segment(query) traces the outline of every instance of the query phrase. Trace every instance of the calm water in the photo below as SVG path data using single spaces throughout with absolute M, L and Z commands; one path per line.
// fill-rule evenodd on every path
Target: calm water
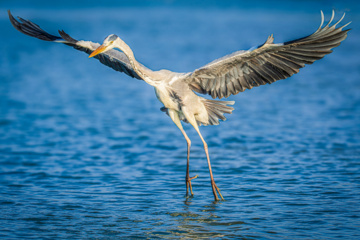
M 201 131 L 209 144 L 215 178 L 227 201 L 213 202 L 207 165 L 201 142 L 193 129 L 186 125 L 186 129 L 193 143 L 190 170 L 192 175 L 198 174 L 200 178 L 193 180 L 194 198 L 185 199 L 186 144 L 180 132 L 166 115 L 158 110 L 161 106 L 150 86 L 113 71 L 82 53 L 63 45 L 43 42 L 20 34 L 10 26 L 5 11 L 8 7 L 1 4 L 0 23 L 1 37 L 0 80 L 0 237 L 6 239 L 118 239 L 122 238 L 161 239 L 360 239 L 360 108 L 359 15 L 354 6 L 343 4 L 336 9 L 338 18 L 342 11 L 349 11 L 344 22 L 353 21 L 349 38 L 330 55 L 287 80 L 264 86 L 231 97 L 236 103 L 234 113 L 220 126 L 202 127 Z M 80 8 L 63 9 L 10 6 L 14 14 L 32 20 L 53 33 L 62 28 L 75 38 L 101 41 L 110 33 L 117 33 L 132 47 L 138 60 L 153 69 L 165 68 L 181 72 L 190 71 L 226 54 L 263 43 L 269 34 L 274 33 L 275 41 L 280 42 L 309 34 L 317 28 L 320 21 L 319 9 L 323 9 L 328 17 L 333 6 L 318 4 L 314 7 L 300 6 L 299 11 L 286 7 L 268 10 L 260 7 L 251 9 L 232 8 L 150 7 Z

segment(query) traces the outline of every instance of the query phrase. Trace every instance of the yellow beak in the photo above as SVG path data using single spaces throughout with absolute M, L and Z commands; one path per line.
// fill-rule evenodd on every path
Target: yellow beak
M 89 55 L 89 58 L 91 58 L 105 51 L 106 50 L 106 46 L 100 45 L 102 46 L 100 46 Z

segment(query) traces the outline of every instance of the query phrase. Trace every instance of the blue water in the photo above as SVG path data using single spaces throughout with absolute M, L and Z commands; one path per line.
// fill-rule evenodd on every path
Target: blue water
M 67 9 L 65 4 L 58 9 L 42 1 L 34 1 L 34 6 L 16 1 L 4 1 L 0 6 L 0 167 L 0 238 L 9 239 L 360 239 L 360 113 L 359 8 L 356 3 L 336 3 L 296 1 L 288 3 L 280 2 L 271 5 L 259 2 L 237 6 L 233 0 L 229 5 L 212 0 L 209 7 L 198 3 L 193 6 L 189 0 L 182 5 L 179 1 L 129 6 L 116 5 L 99 8 L 94 1 L 89 9 L 74 1 Z M 333 7 L 336 11 L 336 20 L 344 11 L 348 13 L 343 22 L 353 21 L 348 39 L 327 57 L 305 68 L 289 79 L 250 90 L 228 98 L 236 101 L 234 113 L 219 126 L 201 127 L 202 134 L 208 142 L 214 175 L 226 201 L 213 202 L 207 165 L 201 141 L 193 129 L 185 124 L 185 129 L 192 140 L 190 167 L 191 176 L 200 175 L 192 181 L 195 197 L 185 199 L 186 144 L 180 132 L 167 116 L 158 110 L 162 106 L 156 98 L 152 87 L 103 66 L 95 60 L 66 46 L 45 42 L 25 36 L 14 30 L 5 15 L 8 8 L 16 15 L 32 20 L 55 35 L 57 29 L 63 29 L 75 38 L 101 42 L 110 32 L 119 35 L 132 47 L 138 60 L 152 69 L 164 68 L 181 72 L 191 71 L 225 54 L 259 45 L 273 32 L 276 43 L 307 35 L 316 29 L 320 22 L 319 9 L 324 10 L 327 20 Z

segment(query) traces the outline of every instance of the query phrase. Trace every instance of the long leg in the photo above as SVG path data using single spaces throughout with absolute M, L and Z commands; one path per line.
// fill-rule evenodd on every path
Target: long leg
M 223 201 L 224 199 L 220 191 L 220 190 L 215 183 L 213 176 L 212 171 L 209 154 L 208 151 L 208 146 L 201 134 L 196 120 L 194 116 L 194 115 L 187 114 L 185 110 L 184 113 L 186 118 L 189 122 L 195 129 L 199 135 L 203 143 L 205 152 L 206 154 L 209 170 L 211 180 L 212 190 L 214 195 L 215 201 L 218 201 L 219 199 L 217 195 L 217 191 Z
M 169 116 L 180 130 L 185 138 L 187 143 L 187 164 L 185 181 L 186 183 L 186 196 L 188 196 L 189 191 L 189 189 L 192 196 L 193 194 L 191 180 L 196 178 L 199 176 L 197 175 L 194 177 L 190 177 L 189 172 L 189 161 L 190 153 L 191 141 L 187 135 L 183 128 L 178 114 L 175 110 L 169 109 L 168 110 Z

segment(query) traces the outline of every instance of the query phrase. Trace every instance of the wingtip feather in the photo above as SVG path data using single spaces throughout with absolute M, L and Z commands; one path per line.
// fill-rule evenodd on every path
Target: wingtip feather
M 333 8 L 331 18 L 330 19 L 326 26 L 324 28 L 330 27 L 329 26 L 332 22 L 334 18 L 335 14 L 335 12 Z

